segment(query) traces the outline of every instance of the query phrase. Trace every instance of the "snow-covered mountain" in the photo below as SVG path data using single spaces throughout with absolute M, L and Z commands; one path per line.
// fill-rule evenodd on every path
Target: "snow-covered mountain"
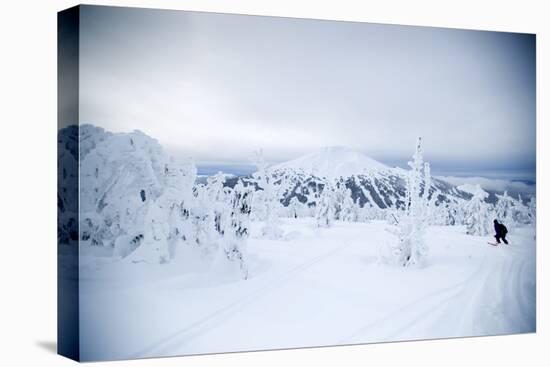
M 289 169 L 302 172 L 320 177 L 325 177 L 333 179 L 340 177 L 349 177 L 353 175 L 387 173 L 391 172 L 395 170 L 377 161 L 358 151 L 348 148 L 339 146 L 333 147 L 325 147 L 296 159 L 273 166 L 272 170 L 284 170 Z
M 285 180 L 290 183 L 290 188 L 282 201 L 286 206 L 294 196 L 303 203 L 314 203 L 318 194 L 323 188 L 327 179 L 331 181 L 343 181 L 352 192 L 352 198 L 363 206 L 367 203 L 377 208 L 403 208 L 406 192 L 406 178 L 407 171 L 397 167 L 392 168 L 377 161 L 359 151 L 344 147 L 325 147 L 296 159 L 271 166 L 271 172 L 277 180 Z M 433 178 L 430 191 L 437 196 L 436 202 L 455 202 L 461 199 L 469 199 L 471 195 L 442 180 Z

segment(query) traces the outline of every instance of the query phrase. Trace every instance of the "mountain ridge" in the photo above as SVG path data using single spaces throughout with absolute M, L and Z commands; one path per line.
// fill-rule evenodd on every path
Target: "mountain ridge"
M 368 173 L 381 172 L 387 172 L 395 170 L 357 150 L 342 146 L 326 146 L 294 159 L 271 166 L 272 171 L 284 169 L 291 169 L 320 177 L 334 178 L 341 177 L 348 177 Z
M 349 148 L 336 146 L 321 148 L 292 160 L 270 166 L 269 170 L 273 178 L 277 181 L 290 183 L 289 188 L 280 200 L 286 207 L 295 196 L 302 204 L 315 205 L 327 183 L 342 182 L 351 192 L 352 200 L 362 207 L 366 205 L 381 209 L 394 209 L 405 208 L 406 194 L 407 171 L 398 167 L 390 167 L 371 158 L 362 152 Z M 430 196 L 435 196 L 435 201 L 440 205 L 454 205 L 465 199 L 469 199 L 472 195 L 447 182 L 433 177 L 430 189 Z M 233 186 L 240 178 L 236 177 L 227 180 L 227 186 Z

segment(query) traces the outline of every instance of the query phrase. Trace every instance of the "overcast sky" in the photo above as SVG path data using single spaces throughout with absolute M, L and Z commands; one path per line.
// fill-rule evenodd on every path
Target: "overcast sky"
M 322 146 L 339 145 L 358 149 L 383 162 L 400 164 L 411 156 L 416 136 L 421 135 L 425 143 L 425 156 L 441 169 L 450 172 L 463 169 L 534 171 L 535 153 L 535 39 L 533 35 L 281 18 L 86 6 L 81 11 L 80 76 L 80 121 L 95 124 L 114 132 L 138 129 L 159 140 L 171 154 L 194 157 L 198 162 L 246 163 L 254 150 L 262 148 L 270 161 L 288 160 Z

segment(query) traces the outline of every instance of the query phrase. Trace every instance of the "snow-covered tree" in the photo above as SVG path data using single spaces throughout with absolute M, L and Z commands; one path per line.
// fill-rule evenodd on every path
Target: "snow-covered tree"
M 467 229 L 467 234 L 472 235 L 484 236 L 488 234 L 492 224 L 492 219 L 491 221 L 489 206 L 485 201 L 488 197 L 490 195 L 479 186 L 478 184 L 472 198 L 465 204 L 464 209 L 466 215 L 465 217 L 465 221 Z
M 447 208 L 448 224 L 451 225 L 462 225 L 465 221 L 464 205 L 468 202 L 465 200 L 460 201 L 458 200 L 454 200 L 446 204 Z
M 169 243 L 168 241 L 170 228 L 168 222 L 168 214 L 166 210 L 160 202 L 154 201 L 149 207 L 145 217 L 144 236 L 144 243 L 141 247 L 150 247 L 156 255 L 154 260 L 164 264 L 170 260 Z M 120 246 L 118 242 L 116 246 Z M 146 256 L 149 258 L 152 256 Z
M 249 236 L 250 232 L 249 218 L 251 210 L 251 200 L 252 192 L 251 188 L 244 186 L 240 180 L 230 193 L 231 199 L 230 212 L 229 221 L 225 220 L 223 231 L 224 239 L 222 248 L 227 259 L 238 262 L 244 280 L 248 278 L 248 268 L 245 256 L 246 241 Z
M 502 195 L 496 194 L 497 200 L 495 207 L 495 215 L 497 220 L 502 223 L 507 227 L 509 231 L 514 225 L 515 200 L 507 194 L 506 190 Z
M 194 198 L 193 193 L 193 188 L 196 178 L 197 170 L 193 161 L 187 161 L 182 164 L 176 163 L 172 158 L 169 163 L 165 165 L 164 176 L 164 187 L 163 194 L 154 202 L 166 213 L 168 226 L 167 245 L 169 259 L 173 258 L 175 254 L 175 248 L 184 241 L 186 232 L 189 232 L 189 219 L 187 214 L 188 206 Z
M 430 218 L 429 223 L 435 225 L 451 225 L 450 205 L 446 202 L 436 202 L 432 201 L 431 210 L 430 208 L 431 214 Z
M 303 206 L 296 196 L 294 196 L 290 199 L 288 207 L 289 218 L 298 218 L 302 216 L 302 208 Z
M 316 220 L 318 227 L 331 227 L 334 219 L 335 213 L 335 194 L 331 182 L 327 179 L 322 190 L 316 209 Z
M 359 200 L 359 198 L 356 198 L 355 201 L 352 199 L 352 194 L 351 190 L 347 189 L 349 190 L 349 200 L 351 200 L 351 203 L 349 212 L 349 216 L 347 220 L 354 222 L 366 221 L 361 216 L 361 211 L 362 209 Z
M 531 223 L 531 218 L 529 209 L 528 205 L 525 205 L 521 196 L 521 194 L 518 194 L 518 198 L 516 201 L 514 198 L 514 209 L 513 218 L 514 222 L 522 225 L 526 225 Z
M 153 202 L 159 198 L 163 191 L 164 181 L 164 170 L 167 159 L 158 142 L 138 131 L 130 133 L 113 134 L 107 137 L 102 141 L 96 138 L 95 148 L 91 149 L 85 154 L 81 151 L 80 183 L 81 239 L 90 243 L 103 246 L 113 246 L 116 239 L 121 236 L 127 236 L 128 241 L 139 241 L 145 237 L 144 231 L 146 216 Z M 86 135 L 82 138 L 92 139 Z
M 232 226 L 239 238 L 247 238 L 250 233 L 250 215 L 252 207 L 251 206 L 251 199 L 253 195 L 253 189 L 249 186 L 245 186 L 240 179 L 233 189 L 234 194 L 232 200 Z
M 178 246 L 198 246 L 204 258 L 229 260 L 238 263 L 245 279 L 248 273 L 244 252 L 249 230 L 248 221 L 251 190 L 239 183 L 232 189 L 224 185 L 225 176 L 220 173 L 207 179 L 207 184 L 196 184 L 197 169 L 192 161 L 177 162 L 166 155 L 158 142 L 140 132 L 109 134 L 100 129 L 87 126 L 80 137 L 82 141 L 80 179 L 80 237 L 84 244 L 112 247 L 114 257 L 130 257 L 130 261 L 154 264 L 169 262 L 177 255 Z
M 319 181 L 313 181 L 310 186 L 310 190 L 302 194 L 306 196 L 306 201 L 304 205 L 304 210 L 306 216 L 315 218 L 316 217 L 322 191 L 323 183 Z
M 421 138 L 418 138 L 414 155 L 412 161 L 408 163 L 411 169 L 408 173 L 407 178 L 407 191 L 406 204 L 404 212 L 398 219 L 397 230 L 394 232 L 398 238 L 397 244 L 393 249 L 393 254 L 398 264 L 404 266 L 421 265 L 427 254 L 428 249 L 424 237 L 424 233 L 428 223 L 429 217 L 429 189 L 431 185 L 430 167 L 428 163 L 424 163 L 421 144 Z
M 347 188 L 345 180 L 341 176 L 336 182 L 334 189 L 334 195 L 335 211 L 334 215 L 336 219 L 343 221 L 353 221 L 355 216 L 354 209 L 355 211 L 354 204 L 355 204 L 352 198 L 352 194 L 351 190 Z
M 537 223 L 536 222 L 536 200 L 535 196 L 532 196 L 529 201 L 528 204 L 528 214 L 530 219 L 530 223 L 533 224 Z
M 205 256 L 212 259 L 221 258 L 237 263 L 244 279 L 248 278 L 248 269 L 245 252 L 247 239 L 250 231 L 249 226 L 250 204 L 252 193 L 252 188 L 245 186 L 240 180 L 233 189 L 224 186 L 226 178 L 224 174 L 220 173 L 207 178 L 207 185 L 197 185 L 194 189 L 194 204 L 184 211 L 189 219 L 186 223 L 191 223 L 190 229 L 186 233 L 186 242 L 200 246 Z
M 206 205 L 209 209 L 209 221 L 214 226 L 210 228 L 214 230 L 214 236 L 219 240 L 220 237 L 224 236 L 227 223 L 230 215 L 229 208 L 231 198 L 224 185 L 226 178 L 224 174 L 220 172 L 215 175 L 207 178 L 206 190 L 208 201 Z
M 148 205 L 143 224 L 142 232 L 137 235 L 119 236 L 115 242 L 115 255 L 124 257 L 130 253 L 142 242 L 140 252 L 135 257 L 145 261 L 165 263 L 174 258 L 177 246 L 181 245 L 193 231 L 190 227 L 190 222 L 188 213 L 193 197 L 193 185 L 196 178 L 196 167 L 192 161 L 180 164 L 171 159 L 165 165 L 161 179 L 163 184 L 162 194 Z M 142 198 L 147 199 L 146 195 L 142 193 Z
M 57 181 L 58 185 L 57 196 L 58 220 L 58 243 L 77 245 L 79 237 L 79 225 L 78 221 L 79 215 L 78 202 L 78 153 L 79 126 L 72 125 L 58 131 L 58 177 Z
M 212 251 L 212 245 L 215 241 L 215 234 L 213 229 L 215 225 L 213 219 L 212 209 L 208 198 L 206 186 L 203 184 L 198 184 L 193 189 L 193 198 L 187 206 L 187 208 L 184 212 L 184 216 L 188 217 L 188 221 L 189 225 L 184 234 L 184 240 L 189 244 L 199 246 L 205 254 L 210 254 Z
M 265 212 L 265 224 L 262 229 L 262 234 L 270 239 L 280 239 L 283 235 L 283 231 L 280 227 L 279 211 L 280 203 L 278 196 L 278 190 L 275 184 L 275 180 L 272 174 L 269 166 L 264 157 L 262 149 L 256 153 L 255 162 L 257 168 L 257 172 L 253 174 L 257 186 L 264 192 L 258 196 L 261 200 L 261 210 Z

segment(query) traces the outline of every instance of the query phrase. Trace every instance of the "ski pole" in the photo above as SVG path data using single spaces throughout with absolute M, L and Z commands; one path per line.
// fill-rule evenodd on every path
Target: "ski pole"
M 393 213 L 391 213 L 391 214 L 394 219 L 397 225 L 398 223 L 399 225 L 399 222 L 396 217 L 395 217 Z

